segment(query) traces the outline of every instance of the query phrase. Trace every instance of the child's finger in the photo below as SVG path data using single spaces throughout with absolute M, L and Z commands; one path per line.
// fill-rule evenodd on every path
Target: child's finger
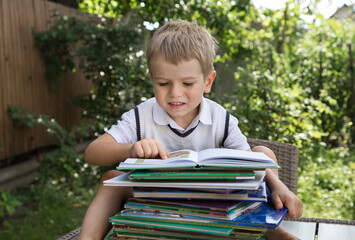
M 301 217 L 303 212 L 303 204 L 301 200 L 299 198 L 298 212 L 298 216 L 296 217 Z
M 277 194 L 272 194 L 272 199 L 275 209 L 282 209 L 283 207 L 283 205 L 279 195 Z
M 294 200 L 293 198 L 293 205 L 292 203 L 293 209 L 292 207 L 290 212 L 290 214 L 289 212 L 290 217 L 294 218 L 299 217 L 302 215 L 303 206 L 302 205 L 302 201 L 298 198 L 296 196 Z
M 151 145 L 149 141 L 144 139 L 144 140 L 139 141 L 141 142 L 141 144 L 143 151 L 143 155 L 142 157 L 146 158 L 150 158 L 152 154 L 152 152 Z
M 157 141 L 150 141 L 150 156 L 148 157 L 152 158 L 156 158 L 159 154 L 159 150 L 157 145 Z
M 132 147 L 132 157 L 140 157 L 140 158 L 144 157 L 144 151 L 141 144 L 138 142 L 136 142 Z
M 163 159 L 167 159 L 169 155 L 168 153 L 160 143 L 158 140 L 157 144 L 158 152 L 159 152 L 159 156 Z

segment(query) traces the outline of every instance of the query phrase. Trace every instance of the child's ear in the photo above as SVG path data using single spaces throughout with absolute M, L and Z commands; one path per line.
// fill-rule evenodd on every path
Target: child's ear
M 211 90 L 212 85 L 214 80 L 216 76 L 216 71 L 214 70 L 212 70 L 207 76 L 205 80 L 205 88 L 204 93 L 209 93 Z

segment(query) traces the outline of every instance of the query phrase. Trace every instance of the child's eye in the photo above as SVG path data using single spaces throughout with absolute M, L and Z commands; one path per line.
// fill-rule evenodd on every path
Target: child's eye
M 168 85 L 168 83 L 162 82 L 163 83 L 158 83 L 159 86 L 164 86 Z
M 189 83 L 187 82 L 183 84 L 186 86 L 192 86 L 193 84 L 194 83 Z

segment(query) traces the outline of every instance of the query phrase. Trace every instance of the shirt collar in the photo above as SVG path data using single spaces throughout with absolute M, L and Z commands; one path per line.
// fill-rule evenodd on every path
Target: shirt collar
M 196 126 L 199 122 L 205 125 L 212 125 L 212 121 L 210 107 L 206 99 L 203 96 L 200 107 L 200 112 L 196 117 L 191 123 L 189 127 L 186 129 L 184 129 L 177 124 L 175 122 L 165 111 L 165 110 L 161 108 L 157 102 L 155 100 L 153 107 L 153 119 L 156 124 L 161 125 L 169 125 L 173 128 L 183 131 L 187 131 L 192 128 Z

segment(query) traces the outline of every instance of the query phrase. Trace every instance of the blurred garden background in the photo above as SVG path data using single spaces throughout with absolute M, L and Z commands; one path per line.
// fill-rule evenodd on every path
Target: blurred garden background
M 350 0 L 326 18 L 319 11 L 319 4 L 332 1 L 302 0 L 286 1 L 279 10 L 261 7 L 250 0 L 169 0 L 165 1 L 147 0 L 67 0 L 59 1 L 33 0 L 0 0 L 0 42 L 1 100 L 0 172 L 19 171 L 15 166 L 35 157 L 35 172 L 26 184 L 0 185 L 0 239 L 51 239 L 56 238 L 80 226 L 86 210 L 96 192 L 101 175 L 109 168 L 93 166 L 85 163 L 83 154 L 86 144 L 101 134 L 117 121 L 123 113 L 139 103 L 153 96 L 152 86 L 148 77 L 145 56 L 145 47 L 154 31 L 168 21 L 179 19 L 194 21 L 208 29 L 220 43 L 215 63 L 217 76 L 212 93 L 207 96 L 225 106 L 239 121 L 241 130 L 249 137 L 291 143 L 299 147 L 298 194 L 304 204 L 304 217 L 308 217 L 355 220 L 355 74 L 354 65 L 355 31 L 355 4 Z M 28 18 L 34 23 L 34 27 L 26 30 L 12 28 L 12 23 L 17 21 L 19 27 L 27 21 L 24 17 L 18 19 L 6 11 L 29 11 L 33 7 L 33 11 Z M 14 82 L 9 80 L 23 67 L 30 73 L 19 76 L 25 83 L 10 85 Z M 17 32 L 30 31 L 32 36 L 27 39 L 14 39 L 6 32 Z M 19 56 L 24 52 L 28 54 L 18 63 L 11 58 L 13 51 Z M 47 16 L 40 27 L 35 16 L 37 12 Z M 27 61 L 29 49 L 33 50 L 39 60 Z M 34 88 L 29 97 L 25 97 L 29 88 Z M 6 96 L 20 95 L 17 100 Z M 17 42 L 22 46 L 22 50 L 15 47 Z

